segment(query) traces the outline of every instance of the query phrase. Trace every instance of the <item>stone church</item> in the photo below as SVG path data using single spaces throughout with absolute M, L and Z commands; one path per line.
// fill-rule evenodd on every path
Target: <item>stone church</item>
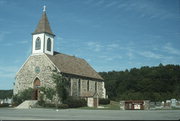
M 54 39 L 55 35 L 52 31 L 49 23 L 48 20 L 45 8 L 44 8 L 41 19 L 40 20 L 35 30 L 32 34 L 32 53 L 25 62 L 19 70 L 16 75 L 15 79 L 16 79 L 14 87 L 14 95 L 17 94 L 25 89 L 32 88 L 36 90 L 34 95 L 35 97 L 34 99 L 38 100 L 39 98 L 40 92 L 39 88 L 42 87 L 46 87 L 53 88 L 56 86 L 55 85 L 52 78 L 52 74 L 55 69 L 62 75 L 70 82 L 69 95 L 70 96 L 81 97 L 85 98 L 87 97 L 91 97 L 96 94 L 97 95 L 98 93 L 99 98 L 105 98 L 106 94 L 106 92 L 103 78 L 83 59 L 58 52 L 54 51 Z

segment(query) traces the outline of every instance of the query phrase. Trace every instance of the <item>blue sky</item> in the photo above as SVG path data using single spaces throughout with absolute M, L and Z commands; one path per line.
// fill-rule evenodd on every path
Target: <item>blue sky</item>
M 31 53 L 32 36 L 31 34 L 35 29 L 42 15 L 43 5 L 47 5 L 47 13 L 51 28 L 55 35 L 55 50 L 65 54 L 74 55 L 78 57 L 86 59 L 96 71 L 100 72 L 104 71 L 121 70 L 129 69 L 134 67 L 138 68 L 142 66 L 156 66 L 160 63 L 165 64 L 180 64 L 180 1 L 176 0 L 0 0 L 0 50 L 1 54 L 0 59 L 0 83 L 1 81 L 0 89 L 9 89 L 13 88 L 14 78 L 18 70 Z

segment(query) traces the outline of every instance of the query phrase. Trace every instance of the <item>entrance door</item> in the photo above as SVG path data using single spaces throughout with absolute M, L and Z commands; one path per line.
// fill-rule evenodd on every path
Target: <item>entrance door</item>
M 34 81 L 34 86 L 33 84 L 34 87 L 33 100 L 38 100 L 39 96 L 39 93 L 40 81 L 37 77 Z

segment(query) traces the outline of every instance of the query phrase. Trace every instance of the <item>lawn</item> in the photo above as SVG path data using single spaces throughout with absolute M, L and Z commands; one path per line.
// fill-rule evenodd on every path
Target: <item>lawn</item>
M 98 108 L 90 107 L 82 107 L 78 109 L 85 109 L 98 110 L 120 110 L 119 106 L 119 102 L 111 101 L 110 100 L 110 104 L 106 105 L 99 105 L 99 107 Z

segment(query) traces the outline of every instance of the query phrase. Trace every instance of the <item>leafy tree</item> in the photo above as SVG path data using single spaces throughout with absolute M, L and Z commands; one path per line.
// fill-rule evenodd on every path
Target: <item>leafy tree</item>
M 180 99 L 180 93 L 179 95 L 180 89 L 180 65 L 165 65 L 159 64 L 159 66 L 153 67 L 144 66 L 138 69 L 137 68 L 133 68 L 129 70 L 121 71 L 102 72 L 98 73 L 104 78 L 107 94 L 111 100 L 122 100 L 137 99 L 137 100 L 141 99 L 145 99 L 155 101 L 160 101 L 173 98 Z
M 61 103 L 65 102 L 63 101 L 66 100 L 68 96 L 68 92 L 69 82 L 64 76 L 56 71 L 55 70 L 52 76 L 53 80 L 54 81 L 56 85 L 55 90 L 58 97 L 58 101 L 62 102 Z
M 3 99 L 12 98 L 13 94 L 13 90 L 0 90 L 0 99 Z
M 53 97 L 55 94 L 55 89 L 46 87 L 41 87 L 40 89 L 44 94 L 45 96 L 46 94 L 46 98 L 52 101 Z

